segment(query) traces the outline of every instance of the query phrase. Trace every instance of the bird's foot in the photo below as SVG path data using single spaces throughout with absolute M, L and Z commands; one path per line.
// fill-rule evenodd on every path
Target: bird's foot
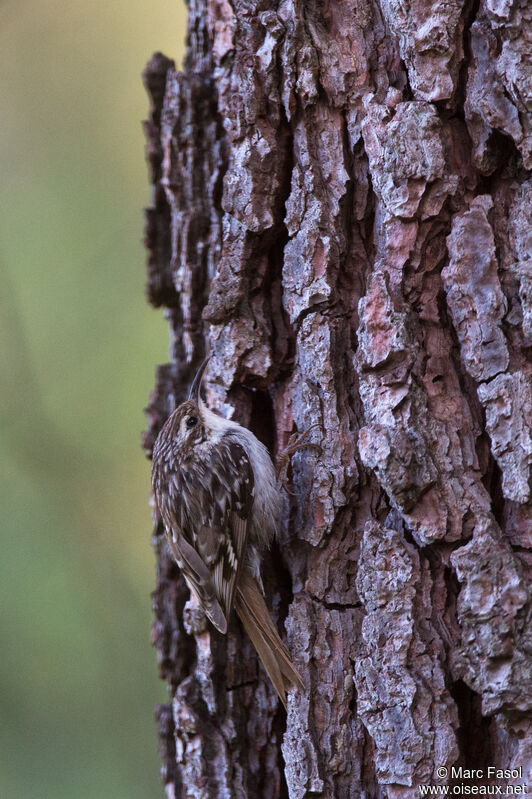
M 308 436 L 313 429 L 320 426 L 315 424 L 300 434 L 297 432 L 291 435 L 285 448 L 280 454 L 277 459 L 276 468 L 276 476 L 282 487 L 287 491 L 289 482 L 288 475 L 288 470 L 291 463 L 291 459 L 294 454 L 305 449 L 314 448 L 321 449 L 319 445 L 312 442 L 307 441 Z

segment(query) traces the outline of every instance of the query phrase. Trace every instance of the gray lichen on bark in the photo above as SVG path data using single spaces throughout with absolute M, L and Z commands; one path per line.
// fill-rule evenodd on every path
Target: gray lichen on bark
M 291 698 L 286 719 L 236 619 L 225 638 L 214 633 L 194 606 L 167 549 L 157 516 L 154 537 L 158 565 L 153 639 L 171 700 L 158 709 L 163 777 L 168 797 L 415 798 L 420 783 L 444 783 L 441 768 L 523 767 L 522 782 L 532 782 L 532 596 L 532 365 L 531 84 L 526 60 L 531 8 L 524 0 L 470 2 L 355 0 L 341 2 L 189 0 L 187 57 L 181 72 L 159 53 L 144 72 L 152 107 L 146 127 L 153 203 L 147 214 L 148 298 L 165 309 L 171 332 L 171 363 L 159 368 L 148 409 L 147 454 L 166 416 L 181 399 L 207 346 L 212 352 L 208 387 L 211 404 L 252 428 L 276 455 L 293 431 L 314 425 L 315 447 L 295 455 L 278 542 L 263 564 L 267 599 L 307 687 Z

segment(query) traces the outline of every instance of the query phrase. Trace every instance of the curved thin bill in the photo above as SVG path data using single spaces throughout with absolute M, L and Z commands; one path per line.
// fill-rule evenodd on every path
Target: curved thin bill
M 190 388 L 188 399 L 193 399 L 198 405 L 200 398 L 200 393 L 202 382 L 203 376 L 211 356 L 210 353 L 202 363 L 199 368 L 195 376 Z

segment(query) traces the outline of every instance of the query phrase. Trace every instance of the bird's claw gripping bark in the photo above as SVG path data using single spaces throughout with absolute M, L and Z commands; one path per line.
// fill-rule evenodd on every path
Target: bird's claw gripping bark
M 313 429 L 320 425 L 314 424 L 302 433 L 293 433 L 290 437 L 287 445 L 277 458 L 276 469 L 276 476 L 282 487 L 288 492 L 288 469 L 291 463 L 291 459 L 294 454 L 300 451 L 311 448 L 321 449 L 318 444 L 313 443 L 306 440 Z

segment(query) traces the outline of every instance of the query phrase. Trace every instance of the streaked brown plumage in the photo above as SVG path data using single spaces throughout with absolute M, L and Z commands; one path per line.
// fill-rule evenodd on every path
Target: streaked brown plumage
M 222 633 L 226 633 L 230 614 L 234 606 L 281 699 L 286 707 L 286 691 L 291 685 L 304 686 L 291 661 L 288 652 L 272 622 L 263 597 L 260 573 L 260 551 L 270 543 L 279 523 L 280 503 L 274 468 L 267 450 L 249 430 L 210 411 L 200 398 L 201 381 L 208 359 L 200 367 L 191 389 L 190 397 L 173 412 L 163 427 L 154 445 L 152 471 L 152 482 L 155 499 L 163 521 L 171 551 L 182 571 L 190 589 L 196 596 L 210 621 Z

